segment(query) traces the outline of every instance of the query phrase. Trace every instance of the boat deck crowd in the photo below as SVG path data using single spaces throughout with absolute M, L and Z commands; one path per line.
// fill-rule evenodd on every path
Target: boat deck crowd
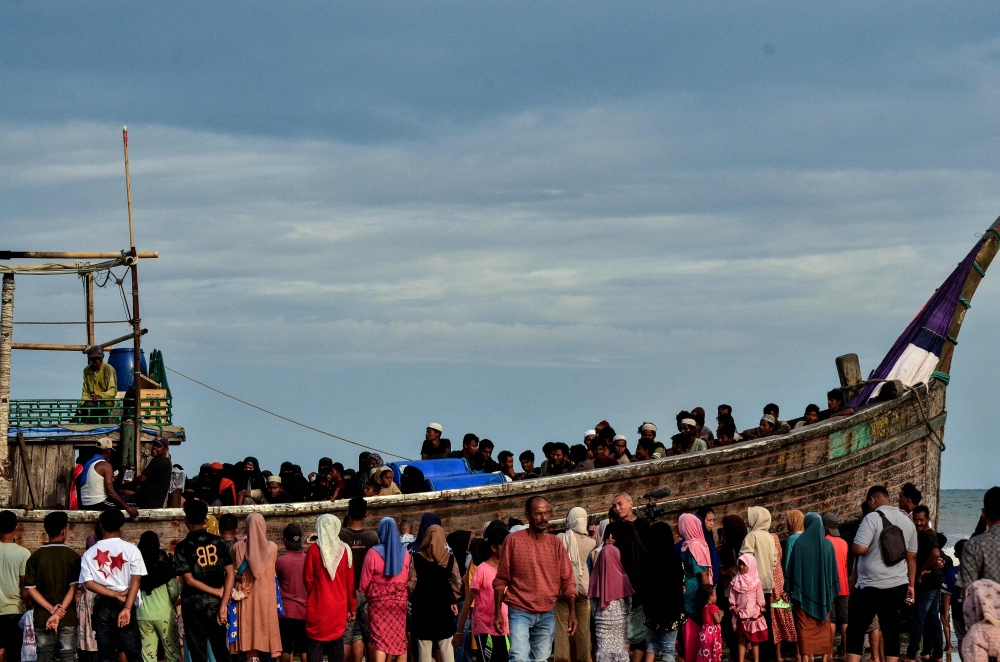
M 269 539 L 266 520 L 255 512 L 241 526 L 234 515 L 209 516 L 207 503 L 195 497 L 184 503 L 185 537 L 171 550 L 162 549 L 156 532 L 144 531 L 135 545 L 121 538 L 126 516 L 117 507 L 102 511 L 82 557 L 65 545 L 68 515 L 58 510 L 44 517 L 47 544 L 32 552 L 16 544 L 18 521 L 13 511 L 0 511 L 0 644 L 5 662 L 73 662 L 144 662 L 300 660 L 307 662 L 405 662 L 408 655 L 424 662 L 720 662 L 727 652 L 731 660 L 811 662 L 838 654 L 859 662 L 867 650 L 874 662 L 942 658 L 954 627 L 964 662 L 986 662 L 1000 652 L 1000 486 L 985 492 L 980 528 L 956 547 L 960 564 L 941 552 L 946 541 L 931 528 L 931 515 L 915 485 L 906 484 L 893 501 L 885 487 L 871 486 L 858 518 L 842 524 L 835 513 L 783 512 L 785 541 L 772 532 L 772 513 L 760 506 L 738 513 L 715 513 L 711 507 L 680 515 L 675 529 L 666 521 L 641 517 L 628 493 L 616 494 L 605 517 L 595 523 L 582 507 L 556 514 L 543 496 L 528 498 L 522 519 L 484 521 L 481 531 L 446 531 L 435 512 L 424 513 L 416 530 L 389 517 L 370 523 L 365 497 L 352 497 L 344 523 L 333 514 L 320 514 L 308 539 L 294 522 L 281 531 L 283 552 Z M 549 518 L 565 516 L 565 532 L 548 533 Z M 901 652 L 902 630 L 909 631 L 909 647 Z
M 420 451 L 421 460 L 463 459 L 471 471 L 503 474 L 507 480 L 524 480 L 654 460 L 784 434 L 796 429 L 853 413 L 839 388 L 827 393 L 827 410 L 810 403 L 801 418 L 782 421 L 778 404 L 766 404 L 757 426 L 738 432 L 730 405 L 718 405 L 715 430 L 705 422 L 705 409 L 698 407 L 676 414 L 676 431 L 665 444 L 657 439 L 657 425 L 645 421 L 637 428 L 638 438 L 633 449 L 627 436 L 617 433 L 606 420 L 585 433 L 582 442 L 571 446 L 563 442 L 546 443 L 542 448 L 543 460 L 530 450 L 518 454 L 519 472 L 515 468 L 515 455 L 509 450 L 496 451 L 494 442 L 471 433 L 465 434 L 460 447 L 455 449 L 439 423 L 428 424 Z M 262 469 L 254 456 L 231 464 L 218 462 L 202 464 L 196 477 L 188 479 L 182 467 L 161 459 L 143 470 L 150 483 L 127 494 L 118 494 L 112 485 L 80 498 L 85 509 L 103 502 L 123 508 L 156 508 L 165 505 L 177 506 L 194 497 L 216 506 L 319 501 L 427 492 L 424 474 L 417 466 L 408 465 L 397 475 L 377 452 L 362 452 L 357 470 L 327 457 L 320 458 L 315 471 L 305 475 L 300 465 L 282 462 L 277 473 Z M 142 499 L 142 492 L 151 493 L 155 487 L 158 491 Z

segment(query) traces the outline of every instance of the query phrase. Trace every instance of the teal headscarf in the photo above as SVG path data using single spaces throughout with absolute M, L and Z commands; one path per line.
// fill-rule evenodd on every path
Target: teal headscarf
M 810 511 L 805 518 L 805 529 L 796 542 L 789 556 L 785 578 L 785 590 L 806 613 L 820 621 L 827 621 L 840 588 L 834 548 L 831 542 L 825 538 L 821 515 Z

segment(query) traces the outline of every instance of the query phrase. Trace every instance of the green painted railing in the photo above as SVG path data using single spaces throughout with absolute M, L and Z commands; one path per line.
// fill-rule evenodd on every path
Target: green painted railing
M 10 400 L 9 427 L 54 427 L 67 424 L 86 425 L 120 425 L 123 420 L 134 417 L 132 407 L 125 408 L 125 401 L 116 399 L 99 401 L 81 400 Z M 172 425 L 172 397 L 168 396 L 161 398 L 142 398 L 140 402 L 143 423 L 154 425 Z

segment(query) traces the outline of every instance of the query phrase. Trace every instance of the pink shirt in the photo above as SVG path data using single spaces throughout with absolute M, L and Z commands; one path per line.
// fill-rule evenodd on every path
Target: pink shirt
M 381 555 L 376 552 L 370 551 L 366 554 L 362 569 L 360 583 L 358 589 L 361 592 L 366 593 L 372 582 L 406 583 L 409 575 L 410 555 L 405 553 L 401 572 L 396 576 L 391 578 L 385 577 L 384 573 L 385 569 L 385 562 Z
M 303 550 L 287 551 L 276 560 L 275 570 L 278 581 L 285 613 L 283 618 L 304 620 L 306 616 L 306 606 L 308 597 L 303 578 L 303 568 L 305 563 L 306 555 Z
M 506 604 L 501 604 L 501 611 L 504 621 L 504 632 L 498 634 L 494 630 L 495 596 L 493 586 L 493 581 L 497 573 L 497 569 L 484 562 L 477 567 L 474 574 L 469 588 L 477 591 L 472 616 L 471 631 L 473 635 L 486 634 L 496 635 L 505 634 L 509 631 L 507 616 L 508 608 Z

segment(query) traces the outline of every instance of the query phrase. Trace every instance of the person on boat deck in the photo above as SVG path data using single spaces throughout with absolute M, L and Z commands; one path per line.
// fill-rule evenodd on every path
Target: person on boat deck
M 505 450 L 498 453 L 498 459 L 499 471 L 512 480 L 518 479 L 514 466 L 514 455 L 509 451 Z
M 492 455 L 496 445 L 489 439 L 482 439 L 479 445 L 479 462 L 481 467 L 484 472 L 489 473 L 500 471 L 500 467 L 498 463 L 492 459 Z
M 852 407 L 847 407 L 843 393 L 840 389 L 832 389 L 827 395 L 828 408 L 826 418 L 834 418 L 852 415 L 855 411 Z
M 794 429 L 799 429 L 803 427 L 817 423 L 819 421 L 820 411 L 818 405 L 814 404 L 808 404 L 804 413 L 803 420 L 799 421 L 795 424 Z
M 672 437 L 672 448 L 673 454 L 681 454 L 697 452 L 707 450 L 708 446 L 704 439 L 697 436 L 697 423 L 692 417 L 686 417 L 679 420 L 679 428 L 680 432 Z
M 474 470 L 479 470 L 481 467 L 481 459 L 479 455 L 479 437 L 471 432 L 464 435 L 461 450 L 449 453 L 447 457 L 467 460 L 470 466 Z
M 264 501 L 269 504 L 276 504 L 291 503 L 295 501 L 284 491 L 282 477 L 272 475 L 267 478 L 266 494 L 264 496 Z
M 628 443 L 627 438 L 623 435 L 615 435 L 612 442 L 612 454 L 618 464 L 627 464 L 631 462 L 631 454 L 628 449 Z
M 560 442 L 554 443 L 549 454 L 549 459 L 542 463 L 541 472 L 541 476 L 553 476 L 571 472 L 575 465 L 569 458 L 569 449 L 566 443 Z
M 85 463 L 79 481 L 79 498 L 81 510 L 96 510 L 123 509 L 127 511 L 130 517 L 134 519 L 138 514 L 138 509 L 134 506 L 127 504 L 114 488 L 114 470 L 110 462 L 112 450 L 112 440 L 107 437 L 102 437 L 97 440 L 97 453 Z
M 650 459 L 660 459 L 667 456 L 667 451 L 663 444 L 656 439 L 657 428 L 655 424 L 649 422 L 645 422 L 637 428 L 640 438 L 637 447 L 637 453 L 642 442 L 648 442 L 647 447 L 650 452 Z
M 773 434 L 777 426 L 777 421 L 771 414 L 766 414 L 760 420 L 759 427 L 746 430 L 740 433 L 742 440 L 747 441 L 759 439 L 767 437 Z
M 427 427 L 425 433 L 425 439 L 421 448 L 421 459 L 425 460 L 432 459 L 442 459 L 447 457 L 451 451 L 451 445 L 449 440 L 442 439 L 443 427 L 437 423 L 430 423 Z
M 588 449 L 592 449 L 592 445 L 594 441 L 598 437 L 596 429 L 586 430 L 585 437 L 583 443 Z
M 701 407 L 696 407 L 691 410 L 691 416 L 696 422 L 696 434 L 699 438 L 704 439 L 709 447 L 713 447 L 714 436 L 710 428 L 705 427 L 705 410 Z
M 535 467 L 535 457 L 533 452 L 529 450 L 526 450 L 519 455 L 519 462 L 522 468 L 522 473 L 517 476 L 521 480 L 540 477 L 540 473 Z
M 720 422 L 717 431 L 716 447 L 725 446 L 730 445 L 742 439 L 736 432 L 735 422 L 730 415 L 726 415 L 720 418 Z
M 158 436 L 152 442 L 151 453 L 152 457 L 140 475 L 136 477 L 133 485 L 135 489 L 135 504 L 137 508 L 150 509 L 163 508 L 165 504 L 170 485 L 172 466 L 167 456 L 169 447 L 167 439 Z
M 780 419 L 779 414 L 779 408 L 777 404 L 773 403 L 768 403 L 763 409 L 763 415 L 770 415 L 776 420 L 774 434 L 787 434 L 791 429 L 789 423 Z
M 398 495 L 403 493 L 395 483 L 393 472 L 391 468 L 386 465 L 376 469 L 376 482 L 379 488 L 378 495 L 381 496 Z
M 595 460 L 588 457 L 588 452 L 587 447 L 582 444 L 573 445 L 569 450 L 569 456 L 570 460 L 574 465 L 573 472 L 579 472 L 593 470 L 595 467 Z
M 103 400 L 113 400 L 117 394 L 117 375 L 115 369 L 104 362 L 104 355 L 103 348 L 95 345 L 87 349 L 88 364 L 83 371 L 82 400 L 96 402 Z
M 594 463 L 594 468 L 604 468 L 618 466 L 618 462 L 611 452 L 611 449 L 606 439 L 598 437 L 593 443 L 593 451 L 595 456 Z

